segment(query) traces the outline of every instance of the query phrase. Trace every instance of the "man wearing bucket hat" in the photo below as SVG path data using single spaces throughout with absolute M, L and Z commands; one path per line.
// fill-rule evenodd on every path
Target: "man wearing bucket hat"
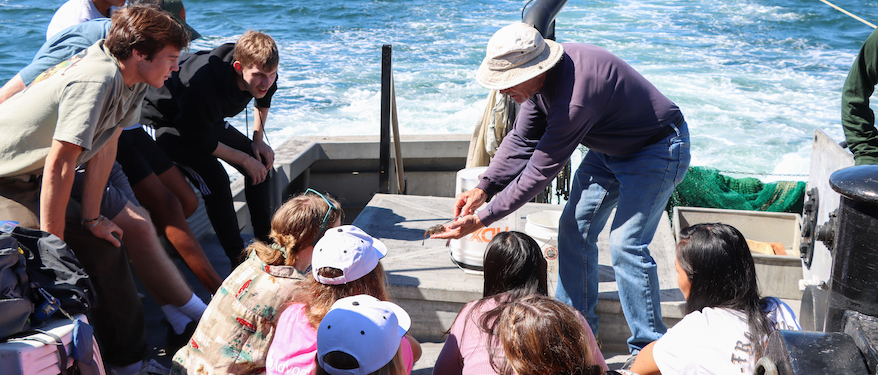
M 400 307 L 393 303 L 379 300 L 369 295 L 357 295 L 337 300 L 320 323 L 317 334 L 317 360 L 319 367 L 315 374 L 350 375 L 364 375 L 376 373 L 380 370 L 385 369 L 381 374 L 402 375 L 406 373 L 398 353 L 403 339 L 411 324 L 410 316 Z
M 560 44 L 544 39 L 531 25 L 516 23 L 500 29 L 488 42 L 487 54 L 477 73 L 477 81 L 486 88 L 498 90 L 522 105 L 514 129 L 503 142 L 477 187 L 457 196 L 454 216 L 463 215 L 434 238 L 458 238 L 492 223 L 516 210 L 548 186 L 580 144 L 589 148 L 575 175 L 570 197 L 559 222 L 559 280 L 555 297 L 582 311 L 592 328 L 597 332 L 598 322 L 596 313 L 598 277 L 597 238 L 615 206 L 616 210 L 610 238 L 610 246 L 621 303 L 632 334 L 627 343 L 633 353 L 660 337 L 667 330 L 661 319 L 659 288 L 656 265 L 647 248 L 674 187 L 683 179 L 690 160 L 688 129 L 679 108 L 629 65 L 603 48 L 579 43 Z M 473 211 L 493 196 L 493 200 L 476 215 Z

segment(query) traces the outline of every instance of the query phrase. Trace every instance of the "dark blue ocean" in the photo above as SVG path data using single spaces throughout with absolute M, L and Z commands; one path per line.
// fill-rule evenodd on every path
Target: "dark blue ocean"
M 754 175 L 765 180 L 806 180 L 812 135 L 819 128 L 838 140 L 844 139 L 840 124 L 840 90 L 856 52 L 873 29 L 816 0 L 778 0 L 598 1 L 570 0 L 557 19 L 557 41 L 591 43 L 607 48 L 634 66 L 683 109 L 692 133 L 693 165 L 712 166 L 724 170 L 779 175 Z M 234 40 L 249 28 L 267 32 L 277 40 L 281 53 L 279 89 L 273 101 L 267 128 L 271 143 L 277 146 L 291 136 L 318 135 L 378 135 L 381 44 L 392 44 L 401 133 L 406 134 L 470 133 L 484 106 L 487 91 L 473 81 L 488 38 L 500 27 L 520 19 L 524 1 L 418 0 L 337 0 L 303 1 L 185 0 L 188 22 L 205 37 L 193 43 L 191 49 L 206 49 Z M 44 41 L 47 24 L 63 0 L 0 0 L 0 80 L 7 80 L 26 64 Z M 878 1 L 837 0 L 833 3 L 873 23 L 878 22 Z M 245 123 L 243 114 L 231 122 L 244 131 Z

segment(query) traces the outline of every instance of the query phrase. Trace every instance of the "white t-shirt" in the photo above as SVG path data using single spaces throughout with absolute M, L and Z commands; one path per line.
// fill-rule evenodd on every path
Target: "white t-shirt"
M 94 19 L 106 17 L 99 12 L 92 0 L 69 0 L 64 4 L 55 12 L 47 30 L 47 40 L 59 32 L 71 26 L 76 25 Z M 111 5 L 110 11 L 110 15 L 119 8 Z
M 687 315 L 656 342 L 653 348 L 653 356 L 658 369 L 664 374 L 752 374 L 755 368 L 754 345 L 745 335 L 749 330 L 744 313 L 739 311 L 725 308 L 705 308 L 701 311 L 696 311 Z M 801 329 L 790 307 L 776 298 L 769 298 L 769 305 L 766 311 L 776 329 L 797 330 Z

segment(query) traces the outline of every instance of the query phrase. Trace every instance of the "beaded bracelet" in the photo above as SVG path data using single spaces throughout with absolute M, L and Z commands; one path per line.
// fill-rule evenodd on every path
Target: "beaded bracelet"
M 97 218 L 89 220 L 83 219 L 81 219 L 81 224 L 84 228 L 88 229 L 92 228 L 96 226 L 101 222 L 104 217 L 103 215 L 99 215 Z M 92 223 L 90 224 L 87 223 Z

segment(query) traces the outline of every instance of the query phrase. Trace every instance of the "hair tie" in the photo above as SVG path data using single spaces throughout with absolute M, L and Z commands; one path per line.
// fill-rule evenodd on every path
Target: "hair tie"
M 282 253 L 283 258 L 286 259 L 288 258 L 288 249 L 284 247 L 283 247 L 276 242 L 272 242 L 269 246 L 271 248 L 278 251 Z

